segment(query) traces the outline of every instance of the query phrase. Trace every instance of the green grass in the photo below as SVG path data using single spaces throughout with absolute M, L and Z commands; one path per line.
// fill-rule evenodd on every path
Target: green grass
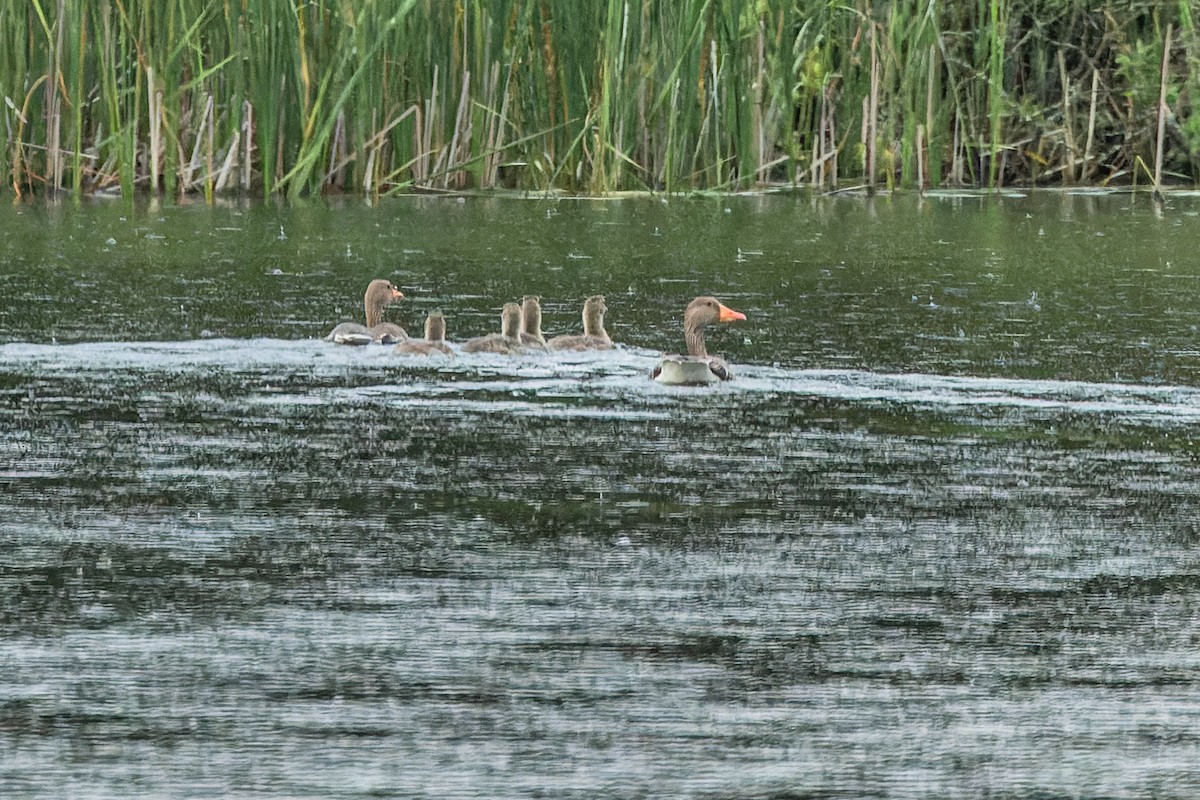
M 215 194 L 234 191 L 295 197 L 326 192 L 383 193 L 488 188 L 513 179 L 524 189 L 580 192 L 734 190 L 764 186 L 869 184 L 890 187 L 1056 183 L 1082 177 L 1096 183 L 1130 183 L 1138 161 L 1153 163 L 1164 30 L 1174 27 L 1166 91 L 1171 113 L 1163 180 L 1194 185 L 1200 180 L 1200 47 L 1189 0 L 1097 4 L 1083 0 L 967 0 L 963 2 L 834 0 L 466 0 L 0 0 L 0 172 L 12 194 L 104 191 Z

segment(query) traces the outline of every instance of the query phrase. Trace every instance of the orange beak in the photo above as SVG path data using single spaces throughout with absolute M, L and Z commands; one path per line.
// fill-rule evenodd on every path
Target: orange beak
M 393 288 L 392 293 L 392 299 L 402 299 L 405 295 L 397 288 Z
M 719 311 L 718 322 L 722 323 L 726 323 L 738 320 L 746 320 L 745 314 L 727 307 L 719 303 Z

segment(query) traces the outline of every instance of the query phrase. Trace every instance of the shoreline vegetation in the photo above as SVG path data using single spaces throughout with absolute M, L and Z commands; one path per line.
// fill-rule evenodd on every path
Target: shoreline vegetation
M 815 190 L 1033 186 L 1200 186 L 1200 42 L 1190 0 L 843 0 L 362 0 L 0 0 L 0 167 L 6 194 L 117 194 L 309 196 L 330 192 L 363 195 L 507 188 L 600 195 L 621 191 L 684 192 L 799 187 Z

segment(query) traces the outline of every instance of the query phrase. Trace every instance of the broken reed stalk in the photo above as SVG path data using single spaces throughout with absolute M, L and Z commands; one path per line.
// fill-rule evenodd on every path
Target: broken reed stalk
M 917 174 L 916 187 L 919 192 L 923 192 L 926 185 L 925 176 L 925 145 L 924 141 L 925 131 L 925 126 L 922 124 L 918 124 L 916 130 L 916 144 Z
M 482 181 L 484 185 L 494 185 L 498 171 L 499 155 L 496 151 L 496 144 L 499 134 L 499 115 L 496 108 L 496 94 L 499 82 L 499 74 L 500 66 L 499 62 L 493 62 L 487 81 L 486 95 L 484 99 L 484 106 L 487 116 L 484 139 L 486 154 L 484 158 L 482 170 Z
M 838 185 L 838 151 L 836 135 L 836 106 L 831 102 L 828 109 L 827 128 L 827 156 L 830 163 L 829 174 L 829 182 L 832 188 L 836 189 Z
M 63 74 L 62 60 L 63 54 L 65 21 L 65 0 L 58 0 L 58 18 L 55 23 L 55 34 L 53 48 L 53 72 L 47 85 L 49 120 L 48 178 L 50 187 L 54 190 L 62 189 L 62 177 L 63 159 L 61 149 L 62 99 L 59 89 Z
M 1169 77 L 1169 64 L 1172 34 L 1172 24 L 1168 23 L 1166 28 L 1163 47 L 1163 54 L 1160 75 L 1160 89 L 1157 112 L 1157 127 L 1154 172 L 1154 192 L 1161 198 L 1163 154 L 1165 127 L 1167 112 L 1166 96 Z
M 1084 162 L 1081 180 L 1087 181 L 1094 169 L 1091 162 L 1096 123 L 1099 81 L 1099 71 L 1093 68 L 1091 87 L 1087 134 L 1084 152 Z
M 1003 179 L 1000 163 L 1004 89 L 1003 83 L 1007 17 L 1004 13 L 1006 8 L 1002 0 L 991 0 L 989 16 L 988 62 L 988 115 L 990 122 L 990 152 L 988 172 L 988 187 L 993 189 L 998 188 L 998 181 Z
M 149 110 L 150 188 L 152 192 L 158 192 L 160 188 L 160 173 L 162 161 L 162 121 L 161 106 L 164 94 L 158 89 L 153 67 L 147 66 L 145 71 L 147 79 L 147 96 L 149 104 Z
M 229 146 L 213 187 L 213 192 L 218 194 L 226 190 L 231 185 L 230 177 L 237 162 L 237 158 L 240 145 L 240 129 L 235 129 L 232 133 L 232 139 Z
M 463 163 L 470 159 L 459 152 L 460 146 L 470 138 L 470 71 L 464 71 L 459 104 L 453 133 L 448 154 L 448 164 Z M 444 188 L 462 188 L 465 183 L 465 173 L 457 172 L 445 176 L 443 183 Z
M 871 190 L 875 188 L 878 132 L 878 122 L 880 67 L 878 53 L 876 25 L 872 19 L 870 23 L 870 83 L 868 113 L 868 120 L 865 125 L 868 137 L 867 146 L 866 184 Z
M 809 184 L 814 188 L 822 188 L 824 184 L 824 162 L 822 156 L 824 148 L 826 106 L 827 100 L 823 95 L 820 102 L 817 133 L 812 139 L 809 169 Z M 797 166 L 797 182 L 799 169 Z
M 250 100 L 244 100 L 242 106 L 242 122 L 240 133 L 244 148 L 240 175 L 242 191 L 248 194 L 251 188 L 253 170 L 252 166 L 253 138 L 253 106 Z
M 953 130 L 953 139 L 951 151 L 951 182 L 955 185 L 962 185 L 963 181 L 963 157 L 960 156 L 961 136 L 961 126 L 959 114 L 955 114 Z
M 215 173 L 214 149 L 215 145 L 215 123 L 214 100 L 212 94 L 208 92 L 205 110 L 205 123 L 207 131 L 206 142 L 206 171 L 204 185 L 204 191 L 207 202 L 211 204 L 213 200 Z
M 1063 126 L 1066 152 L 1065 157 L 1066 161 L 1063 175 L 1065 184 L 1070 185 L 1074 184 L 1076 177 L 1076 146 L 1074 132 L 1071 98 L 1071 86 L 1067 72 L 1064 50 L 1059 48 L 1057 58 L 1062 89 L 1062 98 Z
M 931 44 L 929 48 L 925 121 L 924 129 L 930 140 L 929 145 L 931 148 L 935 129 L 934 120 L 934 89 L 937 79 L 937 72 L 936 68 L 938 51 L 936 44 Z M 933 184 L 933 178 L 932 174 L 927 174 L 922 180 L 927 180 L 928 184 L 922 184 L 922 187 Z M 932 165 L 929 153 L 924 153 L 928 167 Z
M 767 182 L 767 169 L 765 165 L 768 153 L 764 106 L 767 78 L 766 69 L 765 42 L 766 32 L 764 19 L 759 19 L 756 48 L 755 50 L 757 63 L 754 85 L 755 91 L 753 114 L 753 121 L 756 174 L 756 182 L 761 185 Z

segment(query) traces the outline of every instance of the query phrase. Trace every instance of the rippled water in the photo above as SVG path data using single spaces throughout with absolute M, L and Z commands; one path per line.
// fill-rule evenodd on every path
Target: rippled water
M 0 211 L 0 709 L 0 797 L 696 797 L 701 798 L 1194 797 L 1200 784 L 1200 443 L 1199 203 L 1181 195 L 1157 212 L 1144 198 L 1055 195 L 979 198 L 720 198 L 683 201 L 405 200 L 372 208 L 12 208 Z M 366 279 L 396 279 L 408 298 L 388 315 L 415 330 L 426 309 L 444 308 L 455 340 L 492 330 L 502 301 L 540 291 L 549 332 L 573 331 L 583 297 L 605 291 L 615 352 L 427 361 L 319 341 L 334 321 L 356 317 Z M 709 390 L 662 387 L 645 379 L 659 350 L 677 348 L 680 309 L 697 292 L 713 292 L 750 318 L 709 337 L 739 368 L 735 381 Z

